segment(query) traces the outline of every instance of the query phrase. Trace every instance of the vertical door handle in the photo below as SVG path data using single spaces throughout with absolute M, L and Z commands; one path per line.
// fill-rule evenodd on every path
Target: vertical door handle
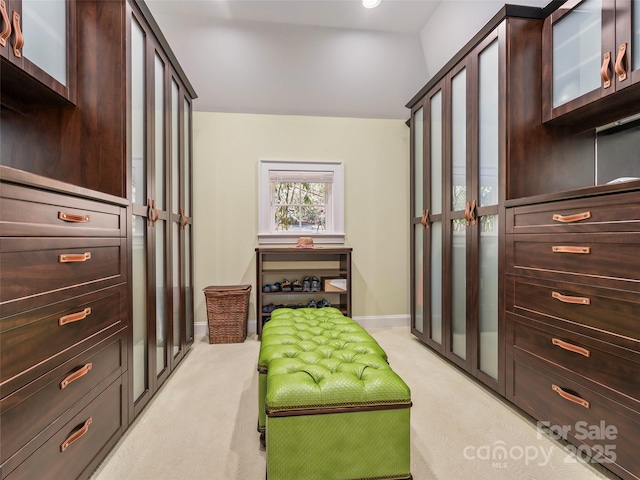
M 467 201 L 465 207 L 465 222 L 467 226 L 469 226 L 471 222 L 471 205 L 470 201 Z
M 21 30 L 20 19 L 20 14 L 13 10 L 12 17 L 13 29 L 15 33 L 15 39 L 13 47 L 13 53 L 16 58 L 22 58 L 21 51 L 24 44 L 24 38 Z
M 426 209 L 423 213 L 421 221 L 422 224 L 424 229 L 429 229 L 430 227 L 431 222 L 429 216 L 429 209 Z
M 4 26 L 3 30 L 0 33 L 0 46 L 5 47 L 6 45 L 6 40 L 10 37 L 11 33 L 11 22 L 10 22 L 6 6 L 6 0 L 0 0 L 0 12 L 2 23 Z
M 180 211 L 180 228 L 183 229 L 185 228 L 188 223 L 188 221 L 184 208 L 181 208 Z
M 623 42 L 619 47 L 616 61 L 615 66 L 615 72 L 618 76 L 618 80 L 621 82 L 627 79 L 626 62 L 626 52 L 627 44 Z
M 601 77 L 603 84 L 603 88 L 608 89 L 611 85 L 611 77 L 610 70 L 611 56 L 611 52 L 606 52 L 603 56 L 603 61 L 601 69 Z

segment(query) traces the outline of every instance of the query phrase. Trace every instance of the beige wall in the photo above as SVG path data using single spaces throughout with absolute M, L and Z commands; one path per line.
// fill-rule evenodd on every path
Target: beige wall
M 257 215 L 258 159 L 321 161 L 343 161 L 345 169 L 345 245 L 353 248 L 353 317 L 385 318 L 389 321 L 408 324 L 409 304 L 409 129 L 402 120 L 339 118 L 194 112 L 194 189 L 195 321 L 205 323 L 207 319 L 202 289 L 209 285 L 252 284 L 254 288 L 249 309 L 249 320 L 255 322 L 255 249 L 257 242 L 258 219 Z

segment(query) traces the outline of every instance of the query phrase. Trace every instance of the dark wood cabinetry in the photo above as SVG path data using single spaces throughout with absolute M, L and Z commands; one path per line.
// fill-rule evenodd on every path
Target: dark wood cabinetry
M 39 478 L 42 474 L 45 451 L 51 463 L 46 466 L 46 472 L 61 467 L 71 478 L 90 473 L 88 468 L 97 464 L 96 454 L 112 445 L 126 427 L 127 400 L 126 396 L 128 315 L 126 227 L 126 201 L 0 166 L 2 186 L 0 190 L 0 255 L 2 266 L 0 281 L 0 383 L 2 390 L 0 405 L 2 428 L 0 436 L 2 478 Z M 74 449 L 62 450 L 61 445 L 73 437 Z M 84 460 L 81 451 L 93 453 Z
M 544 121 L 553 121 L 557 123 L 578 124 L 595 127 L 635 113 L 636 107 L 628 103 L 640 92 L 640 56 L 636 50 L 640 50 L 640 3 L 636 0 L 569 0 L 545 20 L 543 38 L 545 61 L 543 108 Z
M 68 0 L 51 0 L 46 2 L 30 0 L 0 0 L 0 56 L 2 64 L 2 76 L 1 81 L 2 99 L 12 105 L 33 101 L 52 103 L 66 102 L 75 103 L 77 83 L 76 74 L 77 51 L 76 34 L 76 2 Z
M 507 321 L 507 398 L 539 420 L 555 425 L 568 425 L 566 439 L 616 473 L 626 478 L 640 478 L 640 466 L 635 449 L 630 447 L 640 435 L 640 295 L 637 253 L 640 248 L 640 189 L 629 188 L 628 192 L 544 202 L 545 198 L 507 209 L 507 234 L 506 307 Z M 581 435 L 580 425 L 587 427 L 606 425 L 616 433 L 606 437 Z
M 497 391 L 504 392 L 504 366 L 502 296 L 504 209 L 509 161 L 525 154 L 524 145 L 528 135 L 537 135 L 535 126 L 539 124 L 539 110 L 533 110 L 529 94 L 540 86 L 541 67 L 540 60 L 542 17 L 539 9 L 513 9 L 505 7 L 466 48 L 409 103 L 412 110 L 411 140 L 412 144 L 412 334 Z
M 182 359 L 193 342 L 191 155 L 191 102 L 196 95 L 143 1 L 61 0 L 3 0 L 0 5 L 0 41 L 7 26 L 3 9 L 20 13 L 26 45 L 21 58 L 13 53 L 15 30 L 0 44 L 2 141 L 0 145 L 0 264 L 0 363 L 1 478 L 87 478 Z M 34 17 L 53 36 L 50 47 L 61 56 L 67 71 L 65 81 L 34 53 Z M 142 60 L 134 55 L 133 22 L 142 34 Z
M 270 304 L 275 305 L 298 305 L 307 306 L 308 300 L 313 299 L 318 303 L 323 297 L 330 302 L 332 307 L 340 309 L 344 315 L 351 316 L 352 312 L 351 289 L 352 280 L 351 271 L 351 261 L 352 249 L 347 247 L 339 248 L 326 248 L 322 247 L 308 248 L 298 248 L 258 247 L 256 251 L 256 298 L 257 334 L 261 334 L 263 324 L 270 318 L 270 311 L 265 311 L 264 307 Z M 298 280 L 301 285 L 305 277 L 317 278 L 320 283 L 318 290 L 311 291 L 267 292 L 263 291 L 263 287 L 277 283 L 281 283 L 285 278 L 291 282 Z M 330 292 L 322 282 L 323 279 L 344 279 L 345 290 L 334 289 Z

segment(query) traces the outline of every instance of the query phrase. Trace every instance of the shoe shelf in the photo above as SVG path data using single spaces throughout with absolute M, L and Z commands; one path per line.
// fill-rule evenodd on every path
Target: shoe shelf
M 316 247 L 312 248 L 257 247 L 256 252 L 256 294 L 257 332 L 260 337 L 263 324 L 270 319 L 271 311 L 276 307 L 283 306 L 293 308 L 307 307 L 310 300 L 314 300 L 317 304 L 324 300 L 347 316 L 351 316 L 351 261 L 352 249 L 347 247 L 337 248 Z M 320 291 L 263 291 L 264 287 L 285 281 L 289 281 L 292 285 L 296 280 L 302 285 L 306 276 L 310 279 L 317 278 L 320 283 Z M 326 291 L 323 284 L 324 279 L 344 279 L 345 289 L 337 291 Z

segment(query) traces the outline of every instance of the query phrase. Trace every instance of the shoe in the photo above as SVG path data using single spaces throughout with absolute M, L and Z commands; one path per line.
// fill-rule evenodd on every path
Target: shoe
M 278 282 L 277 282 L 270 286 L 271 290 L 271 292 L 279 292 L 281 289 L 281 284 Z
M 317 308 L 317 305 L 315 300 L 312 299 L 308 302 L 307 307 L 308 308 Z
M 271 303 L 262 307 L 262 312 L 265 313 L 271 313 L 275 308 L 274 304 Z
M 320 308 L 331 307 L 331 303 L 327 300 L 324 298 L 317 304 L 317 308 Z
M 292 284 L 292 288 L 294 292 L 299 292 L 303 291 L 303 288 L 299 281 L 297 279 L 295 280 L 294 280 Z
M 313 277 L 311 281 L 311 292 L 320 292 L 321 290 L 321 285 L 319 280 L 317 277 Z
M 271 285 L 264 285 L 262 288 L 262 292 L 265 293 L 269 293 L 273 291 Z
M 311 281 L 309 277 L 305 277 L 303 280 L 302 285 L 302 291 L 305 292 L 310 292 L 311 290 Z
M 284 279 L 281 284 L 281 290 L 284 292 L 290 292 L 292 291 L 292 287 L 290 282 L 288 280 Z

